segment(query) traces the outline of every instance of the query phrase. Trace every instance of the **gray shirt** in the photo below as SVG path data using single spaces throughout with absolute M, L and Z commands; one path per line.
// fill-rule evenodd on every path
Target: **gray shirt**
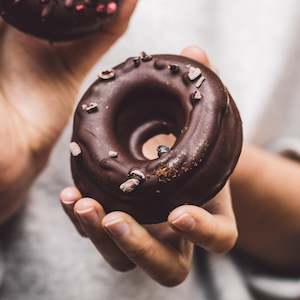
M 68 146 L 70 135 L 70 124 L 55 148 L 48 166 L 35 183 L 28 196 L 26 208 L 13 220 L 1 229 L 0 274 L 0 300 L 69 300 L 152 299 L 172 300 L 181 299 L 199 300 L 300 299 L 300 278 L 287 278 L 275 277 L 261 269 L 259 273 L 250 272 L 246 265 L 236 262 L 234 256 L 208 255 L 202 252 L 194 259 L 194 267 L 186 282 L 175 288 L 164 288 L 147 277 L 140 269 L 124 274 L 113 271 L 100 256 L 89 241 L 79 237 L 58 203 L 58 196 L 61 189 L 72 184 L 70 173 Z M 96 78 L 96 72 L 118 64 L 128 56 L 135 55 L 144 50 L 153 53 L 178 53 L 182 47 L 192 44 L 198 44 L 208 51 L 217 71 L 227 85 L 236 100 L 241 111 L 244 122 L 246 139 L 264 145 L 283 137 L 291 137 L 280 145 L 297 147 L 297 140 L 300 136 L 300 127 L 298 121 L 300 86 L 300 69 L 296 62 L 300 59 L 299 29 L 300 25 L 300 6 L 298 0 L 245 0 L 232 2 L 211 0 L 141 0 L 128 32 L 101 61 L 85 82 L 82 91 Z

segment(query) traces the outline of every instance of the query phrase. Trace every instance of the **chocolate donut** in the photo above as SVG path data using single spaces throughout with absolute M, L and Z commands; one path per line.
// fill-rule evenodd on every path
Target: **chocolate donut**
M 96 31 L 106 22 L 110 20 L 117 12 L 121 0 L 0 0 L 0 12 L 5 21 L 22 31 L 31 34 L 35 36 L 53 41 L 66 41 L 82 37 L 87 34 Z
M 138 57 L 130 58 L 125 62 L 114 68 L 99 74 L 99 78 L 87 91 L 80 102 L 75 113 L 73 133 L 71 144 L 71 165 L 74 182 L 84 197 L 92 197 L 101 203 L 107 213 L 117 210 L 127 212 L 143 224 L 165 222 L 171 210 L 183 204 L 203 205 L 218 193 L 223 187 L 236 166 L 242 147 L 242 126 L 240 116 L 234 101 L 217 75 L 204 65 L 185 57 L 172 55 L 148 55 L 143 53 Z M 143 155 L 142 147 L 148 139 L 160 133 L 173 133 L 176 137 L 175 145 L 170 149 L 162 144 L 158 149 L 158 159 L 150 160 Z

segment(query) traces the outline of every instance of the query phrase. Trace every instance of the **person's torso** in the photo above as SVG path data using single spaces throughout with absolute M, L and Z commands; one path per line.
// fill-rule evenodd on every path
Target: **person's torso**
M 300 126 L 296 126 L 298 122 L 297 109 L 300 105 L 297 99 L 300 94 L 300 69 L 297 65 L 300 58 L 300 42 L 298 38 L 298 31 L 300 27 L 300 7 L 297 0 L 274 1 L 268 0 L 242 1 L 230 3 L 224 1 L 190 0 L 185 2 L 178 0 L 152 1 L 141 1 L 131 24 L 130 30 L 121 40 L 103 59 L 88 78 L 94 80 L 98 71 L 115 65 L 129 56 L 135 55 L 144 50 L 151 53 L 178 52 L 187 45 L 197 44 L 207 50 L 212 62 L 216 66 L 216 70 L 227 85 L 239 107 L 244 121 L 246 139 L 264 143 L 282 135 L 293 135 L 300 136 Z M 251 299 L 246 283 L 232 261 L 225 257 L 211 256 L 202 264 L 210 263 L 202 270 L 201 261 L 197 261 L 203 272 L 199 275 L 195 270 L 183 285 L 173 289 L 164 288 L 155 283 L 139 270 L 124 274 L 112 271 L 96 251 L 90 242 L 78 236 L 70 222 L 64 214 L 58 202 L 58 196 L 61 189 L 72 184 L 69 167 L 68 145 L 70 136 L 71 123 L 55 149 L 48 167 L 33 186 L 25 211 L 7 229 L 6 235 L 1 237 L 4 257 L 5 270 L 3 283 L 0 287 L 0 299 L 9 300 L 69 300 L 148 299 L 174 300 L 179 299 L 197 299 L 244 300 Z

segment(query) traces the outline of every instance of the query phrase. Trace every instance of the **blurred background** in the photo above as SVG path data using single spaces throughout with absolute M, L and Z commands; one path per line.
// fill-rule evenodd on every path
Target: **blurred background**
M 121 39 L 100 62 L 88 78 L 82 89 L 85 90 L 100 70 L 110 68 L 129 57 L 136 55 L 143 50 L 152 53 L 179 53 L 182 48 L 194 44 L 199 46 L 206 50 L 216 71 L 221 77 L 231 92 L 241 111 L 244 124 L 246 138 L 261 143 L 265 143 L 281 135 L 287 135 L 300 134 L 300 126 L 295 126 L 294 121 L 297 117 L 299 105 L 295 107 L 300 92 L 297 88 L 300 82 L 300 74 L 297 62 L 300 58 L 299 28 L 300 24 L 300 6 L 297 0 L 274 1 L 268 0 L 245 0 L 232 2 L 213 0 L 190 0 L 186 1 L 174 0 L 140 0 L 128 31 Z M 294 110 L 290 109 L 292 103 Z

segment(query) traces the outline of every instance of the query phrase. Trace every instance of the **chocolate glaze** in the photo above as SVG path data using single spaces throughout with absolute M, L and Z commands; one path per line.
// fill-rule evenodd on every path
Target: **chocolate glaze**
M 147 59 L 131 58 L 115 68 L 112 78 L 104 80 L 100 78 L 86 92 L 77 108 L 75 115 L 72 141 L 78 144 L 83 153 L 70 159 L 74 181 L 84 197 L 92 197 L 102 204 L 106 212 L 118 210 L 127 212 L 140 222 L 146 224 L 166 221 L 168 214 L 176 207 L 186 203 L 201 206 L 217 194 L 222 188 L 233 171 L 239 158 L 242 146 L 242 125 L 239 113 L 233 100 L 217 75 L 205 66 L 185 57 L 172 55 L 156 55 Z M 170 151 L 153 160 L 146 159 L 142 152 L 143 143 L 158 133 L 173 133 L 177 139 Z M 126 193 L 120 189 L 120 185 L 128 180 L 128 174 L 133 170 L 138 170 L 146 176 L 132 192 Z M 193 81 L 188 76 L 191 66 L 202 71 L 202 75 Z M 85 108 L 92 103 L 97 103 L 97 110 L 89 113 Z M 113 156 L 108 153 L 118 154 Z
M 53 41 L 65 41 L 75 39 L 83 36 L 87 34 L 98 30 L 105 23 L 113 18 L 116 14 L 119 4 L 122 0 L 0 0 L 0 12 L 5 21 L 22 31 L 31 34 L 35 36 Z

